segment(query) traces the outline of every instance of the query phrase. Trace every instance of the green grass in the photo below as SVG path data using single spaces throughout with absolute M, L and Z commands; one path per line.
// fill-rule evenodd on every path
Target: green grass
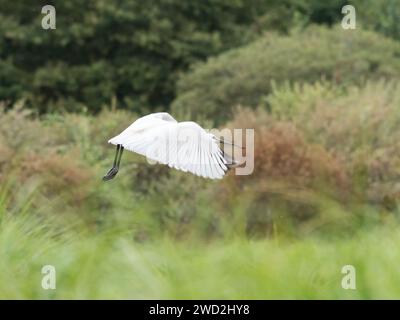
M 12 214 L 1 209 L 0 239 L 0 298 L 19 299 L 106 299 L 271 299 L 325 299 L 329 298 L 342 299 L 400 298 L 400 278 L 397 264 L 400 259 L 400 232 L 387 226 L 367 232 L 360 232 L 350 239 L 322 240 L 315 238 L 308 238 L 294 242 L 276 239 L 254 241 L 237 238 L 206 243 L 197 241 L 173 241 L 166 238 L 143 244 L 135 242 L 128 233 L 112 231 L 96 232 L 68 229 L 61 229 L 52 221 L 40 218 L 28 210 Z M 41 267 L 49 264 L 55 266 L 57 275 L 57 290 L 44 290 L 41 286 L 42 276 Z M 355 265 L 357 290 L 344 290 L 341 286 L 342 277 L 341 268 L 348 264 Z

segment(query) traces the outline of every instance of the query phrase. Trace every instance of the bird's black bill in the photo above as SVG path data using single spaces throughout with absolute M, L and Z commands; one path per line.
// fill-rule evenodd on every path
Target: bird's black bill
M 223 144 L 227 144 L 238 148 L 245 149 L 245 147 L 244 146 L 240 146 L 236 144 L 233 143 L 233 142 L 223 139 L 218 138 L 214 136 L 214 138 L 218 141 Z
M 107 181 L 113 179 L 117 174 L 118 173 L 122 155 L 124 147 L 123 149 L 122 145 L 117 145 L 116 152 L 112 168 L 111 168 L 103 178 L 103 181 Z

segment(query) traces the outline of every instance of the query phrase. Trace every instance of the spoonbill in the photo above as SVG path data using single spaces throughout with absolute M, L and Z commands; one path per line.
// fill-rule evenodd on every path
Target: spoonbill
M 103 178 L 104 182 L 113 179 L 118 173 L 120 166 L 122 154 L 125 149 L 145 156 L 150 159 L 182 171 L 191 173 L 205 178 L 216 179 L 221 179 L 229 169 L 237 166 L 240 164 L 232 158 L 221 149 L 219 143 L 222 142 L 237 146 L 230 142 L 222 141 L 213 134 L 209 133 L 196 123 L 191 121 L 182 122 L 178 122 L 169 114 L 165 112 L 160 112 L 147 115 L 137 119 L 131 125 L 116 136 L 111 139 L 107 142 L 116 146 L 116 151 L 114 161 L 112 167 Z

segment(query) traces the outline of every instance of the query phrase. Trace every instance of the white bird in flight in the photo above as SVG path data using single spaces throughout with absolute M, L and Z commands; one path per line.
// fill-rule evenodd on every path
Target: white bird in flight
M 177 122 L 172 116 L 165 112 L 159 112 L 150 114 L 140 118 L 135 121 L 127 128 L 118 135 L 107 142 L 116 145 L 116 152 L 113 166 L 103 178 L 106 181 L 114 178 L 118 172 L 122 155 L 124 149 L 143 155 L 150 159 L 182 171 L 191 173 L 205 178 L 216 179 L 221 179 L 230 168 L 235 167 L 239 164 L 223 151 L 218 144 L 222 141 L 214 135 L 205 131 L 201 126 L 194 122 L 189 121 L 185 122 Z M 223 142 L 236 146 L 229 142 Z

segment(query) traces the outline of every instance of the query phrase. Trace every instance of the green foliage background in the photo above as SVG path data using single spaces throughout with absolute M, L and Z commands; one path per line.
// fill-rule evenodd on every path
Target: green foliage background
M 313 27 L 287 36 L 268 34 L 248 45 L 240 48 L 231 50 L 194 67 L 192 71 L 183 76 L 178 83 L 178 96 L 172 104 L 172 111 L 177 114 L 188 114 L 193 117 L 204 116 L 213 120 L 218 124 L 227 120 L 232 116 L 230 109 L 239 104 L 247 106 L 258 106 L 272 90 L 274 85 L 280 85 L 285 82 L 292 83 L 299 81 L 312 83 L 319 80 L 333 81 L 338 86 L 347 86 L 354 83 L 362 84 L 366 79 L 389 78 L 398 77 L 400 73 L 400 46 L 398 42 L 384 38 L 378 34 L 361 30 L 348 32 L 340 27 L 329 29 L 322 27 Z
M 0 0 L 0 270 L 0 298 L 39 298 L 43 299 L 84 298 L 238 298 L 346 299 L 399 298 L 400 278 L 396 270 L 399 258 L 400 144 L 400 35 L 399 31 L 400 5 L 398 0 L 369 1 L 261 0 L 38 1 L 34 2 Z M 255 169 L 251 176 L 235 176 L 232 171 L 221 181 L 210 181 L 158 165 L 149 165 L 144 158 L 132 153 L 124 153 L 120 175 L 107 184 L 100 180 L 112 162 L 113 149 L 105 142 L 146 112 L 167 110 L 180 120 L 196 120 L 207 127 L 255 129 Z M 50 31 L 41 29 L 41 6 L 53 4 L 57 11 L 57 29 Z M 343 30 L 340 26 L 342 6 L 349 3 L 356 7 L 357 30 Z M 57 290 L 42 290 L 40 269 L 49 263 L 57 269 Z M 357 290 L 343 290 L 341 268 L 349 263 L 357 269 Z
M 0 2 L 1 12 L 0 41 L 1 47 L 0 56 L 2 65 L 0 78 L 4 80 L 0 99 L 13 101 L 24 97 L 41 112 L 65 110 L 76 111 L 86 108 L 93 112 L 99 111 L 103 105 L 110 104 L 114 98 L 118 106 L 136 111 L 166 106 L 174 96 L 176 80 L 180 72 L 186 69 L 192 63 L 248 41 L 252 38 L 251 32 L 244 31 L 266 7 L 261 1 L 232 0 L 202 1 L 172 1 L 168 0 L 150 1 L 79 1 L 53 1 L 27 5 L 23 1 L 10 2 L 5 0 Z M 57 30 L 44 32 L 41 26 L 41 7 L 45 4 L 55 5 L 57 12 Z
M 0 99 L 12 103 L 19 99 L 25 99 L 28 106 L 40 112 L 57 112 L 61 110 L 98 112 L 103 106 L 113 103 L 119 107 L 139 112 L 167 108 L 176 95 L 176 84 L 179 77 L 189 66 L 197 61 L 203 61 L 224 51 L 250 42 L 266 31 L 274 30 L 280 33 L 287 33 L 294 28 L 301 29 L 313 23 L 330 25 L 342 19 L 341 8 L 346 2 L 341 0 L 318 1 L 294 0 L 205 0 L 183 1 L 161 0 L 139 1 L 74 0 L 68 1 L 36 1 L 28 6 L 23 0 L 11 1 L 1 0 L 0 5 Z M 359 11 L 359 20 L 365 25 L 398 39 L 398 12 L 397 0 L 380 1 L 353 1 Z M 57 12 L 57 29 L 45 32 L 41 27 L 41 7 L 46 4 L 55 5 Z

